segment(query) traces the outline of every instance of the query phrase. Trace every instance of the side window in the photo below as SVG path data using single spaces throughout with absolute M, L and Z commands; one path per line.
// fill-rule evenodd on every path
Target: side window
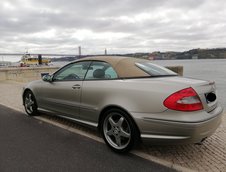
M 113 68 L 108 63 L 104 62 L 94 61 L 90 66 L 89 70 L 88 71 L 85 79 L 88 80 L 92 80 L 105 79 L 103 80 L 110 79 L 114 79 L 118 78 L 117 74 Z
M 118 78 L 117 74 L 113 68 L 111 67 L 110 67 L 105 71 L 105 75 L 108 77 L 113 78 L 113 79 Z
M 91 62 L 89 61 L 82 61 L 84 62 L 79 62 L 75 63 L 77 62 L 68 65 L 63 68 L 56 73 L 54 75 L 53 79 L 56 81 L 68 81 L 83 80 L 88 69 Z

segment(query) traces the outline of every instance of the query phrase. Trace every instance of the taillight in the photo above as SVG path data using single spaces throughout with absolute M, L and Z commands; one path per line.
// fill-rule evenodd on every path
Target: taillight
M 200 99 L 198 95 L 193 88 L 189 87 L 189 88 L 184 89 L 174 93 L 169 96 L 164 102 L 164 106 L 165 106 L 170 109 L 174 110 L 183 111 L 193 111 L 202 110 L 203 108 L 203 106 Z

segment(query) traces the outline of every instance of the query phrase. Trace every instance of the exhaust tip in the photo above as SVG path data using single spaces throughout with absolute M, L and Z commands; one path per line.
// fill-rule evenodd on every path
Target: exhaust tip
M 202 145 L 203 143 L 207 138 L 206 136 L 205 138 L 204 138 L 199 142 L 195 143 L 195 145 Z

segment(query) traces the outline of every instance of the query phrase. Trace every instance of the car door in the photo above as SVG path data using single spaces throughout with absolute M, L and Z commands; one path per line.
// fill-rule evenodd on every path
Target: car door
M 39 100 L 40 104 L 40 106 L 47 110 L 54 111 L 62 114 L 58 114 L 60 115 L 65 115 L 69 117 L 76 118 L 80 117 L 79 116 L 79 112 L 80 102 L 81 97 L 82 83 L 87 72 L 89 66 L 91 62 L 89 61 L 81 61 L 83 62 L 78 62 L 72 63 L 62 68 L 53 75 L 52 82 L 46 82 L 42 85 L 44 85 L 39 93 L 42 100 Z
M 80 119 L 89 122 L 90 125 L 96 126 L 97 124 L 99 112 L 102 107 L 102 105 L 108 97 L 109 88 L 111 87 L 113 81 L 115 84 L 115 82 L 118 78 L 117 74 L 110 64 L 100 61 L 93 61 L 89 68 L 84 80 L 81 98 Z

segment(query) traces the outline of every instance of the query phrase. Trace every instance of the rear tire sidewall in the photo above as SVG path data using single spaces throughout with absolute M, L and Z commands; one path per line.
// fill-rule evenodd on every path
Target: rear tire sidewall
M 134 122 L 129 115 L 125 112 L 119 109 L 110 109 L 104 113 L 104 116 L 101 121 L 101 133 L 103 138 L 105 142 L 108 146 L 109 147 L 115 152 L 120 153 L 125 153 L 129 151 L 137 145 L 140 139 L 139 138 L 139 132 Z M 114 113 L 113 112 L 119 113 L 121 115 L 126 119 L 129 125 L 131 132 L 131 137 L 129 143 L 125 148 L 121 149 L 117 149 L 112 146 L 108 141 L 105 136 L 104 131 L 104 122 L 106 118 L 107 118 L 110 113 Z
M 30 91 L 26 91 L 24 95 L 23 102 L 24 100 L 24 107 L 25 111 L 28 116 L 37 116 L 38 114 L 38 110 L 36 109 L 38 109 L 36 100 L 34 94 L 33 95 L 32 91 L 28 90 Z M 31 96 L 34 102 L 33 109 L 33 111 L 31 112 L 28 111 L 25 105 L 25 101 L 26 97 L 30 94 L 31 94 Z

